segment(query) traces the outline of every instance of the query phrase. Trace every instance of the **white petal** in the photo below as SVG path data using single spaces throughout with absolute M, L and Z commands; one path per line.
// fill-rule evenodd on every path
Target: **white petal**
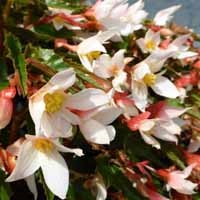
M 38 194 L 38 193 L 35 180 L 35 176 L 33 175 L 30 176 L 26 178 L 25 179 L 26 182 L 29 189 L 34 196 L 34 199 L 37 200 Z
M 198 151 L 198 150 L 200 147 L 200 140 L 192 140 L 189 145 L 188 150 L 190 152 L 194 152 Z
M 145 142 L 150 145 L 158 149 L 160 149 L 160 145 L 158 141 L 153 137 L 150 135 L 140 132 L 141 135 Z
M 151 72 L 150 68 L 146 62 L 142 62 L 138 64 L 137 63 L 135 70 L 134 69 L 134 73 L 133 75 L 135 80 L 139 80 L 143 79 L 143 77 L 147 74 L 151 73 Z
M 123 71 L 122 71 L 112 80 L 112 84 L 114 89 L 119 92 L 123 92 L 123 89 L 122 91 L 121 87 L 126 85 L 127 75 L 127 73 Z
M 13 171 L 10 176 L 5 180 L 8 182 L 14 181 L 18 180 L 23 179 L 33 174 L 40 166 L 40 165 L 38 161 L 38 151 L 34 149 L 34 148 L 31 141 L 25 140 L 20 149 L 19 154 L 16 165 Z
M 56 20 L 52 20 L 54 28 L 58 31 L 62 29 L 64 25 L 64 22 L 59 22 Z
M 148 51 L 146 47 L 146 46 L 144 38 L 139 38 L 141 39 L 136 40 L 136 42 L 139 47 L 143 53 L 147 53 Z
M 121 49 L 115 53 L 112 59 L 112 65 L 115 66 L 119 67 L 121 70 L 123 69 L 125 64 L 124 63 L 124 56 L 125 50 L 123 49 Z
M 147 99 L 148 91 L 146 85 L 143 83 L 138 82 L 136 81 L 132 81 L 132 97 L 135 103 L 136 107 L 140 109 L 142 111 L 144 111 L 146 107 L 148 102 L 147 103 Z
M 67 109 L 63 109 L 62 112 L 62 117 L 70 123 L 74 125 L 80 124 L 80 118 L 75 114 L 71 112 Z
M 170 80 L 165 77 L 161 76 L 157 76 L 156 81 L 156 82 L 152 87 L 152 88 L 157 95 L 158 93 L 158 95 L 170 98 L 175 98 L 179 96 L 179 93 L 176 87 Z
M 93 72 L 93 68 L 92 64 L 93 60 L 92 62 L 88 59 L 87 55 L 78 55 L 80 60 L 82 64 L 89 72 Z
M 179 5 L 175 5 L 177 6 L 168 7 L 170 8 L 164 9 L 162 10 L 157 13 L 153 20 L 155 24 L 161 26 L 165 26 L 168 21 L 171 20 L 172 16 L 173 18 L 172 14 L 178 10 L 181 6 Z
M 111 123 L 116 119 L 117 119 L 122 112 L 122 110 L 118 108 L 111 106 L 107 107 L 101 108 L 103 109 L 98 112 L 97 113 L 97 114 L 93 116 L 93 120 L 94 119 L 99 122 L 105 125 L 107 125 Z
M 86 140 L 89 140 L 87 141 L 92 142 L 98 144 L 109 144 L 110 142 L 110 140 L 107 128 L 102 124 L 96 121 L 96 120 L 91 119 L 86 121 L 85 121 L 80 125 L 80 129 L 82 133 Z
M 116 33 L 116 31 L 112 30 L 107 30 L 109 31 L 99 32 L 96 37 L 98 40 L 99 41 L 102 43 L 103 43 L 113 37 Z
M 155 124 L 154 120 L 148 119 L 146 120 L 144 120 L 140 123 L 139 128 L 140 131 L 145 132 L 150 131 L 155 125 Z
M 72 129 L 71 125 L 66 119 L 62 117 L 62 113 L 57 113 L 49 114 L 46 112 L 44 112 L 41 120 L 41 124 L 42 132 L 48 137 L 56 138 L 59 137 L 65 138 L 66 137 L 71 137 L 72 135 Z
M 106 188 L 104 184 L 98 182 L 97 184 L 96 182 L 97 189 L 97 193 L 96 200 L 106 200 L 107 196 L 107 192 Z
M 116 135 L 116 131 L 114 127 L 115 126 L 107 126 L 106 128 L 111 142 L 112 141 L 113 141 Z
M 56 90 L 65 90 L 72 86 L 75 82 L 76 79 L 74 70 L 71 68 L 63 71 L 61 71 L 59 72 L 52 77 L 48 83 Z
M 166 120 L 168 121 L 158 121 L 157 125 L 158 123 L 158 127 L 159 126 L 161 127 L 170 133 L 176 135 L 180 135 L 181 131 L 181 128 L 175 123 L 171 120 Z
M 68 153 L 73 153 L 77 155 L 78 156 L 83 156 L 84 155 L 82 149 L 76 148 L 69 148 L 61 144 L 56 140 L 54 141 L 53 142 L 56 147 L 57 151 Z
M 53 153 L 47 155 L 45 154 L 40 154 L 42 172 L 43 172 L 44 179 L 48 187 L 51 191 L 53 193 L 57 196 L 62 199 L 65 199 L 68 190 L 69 182 L 69 171 L 65 161 L 59 153 L 55 151 L 51 152 Z
M 104 91 L 99 89 L 89 88 L 90 89 L 85 89 L 81 91 L 80 92 L 68 97 L 67 101 L 65 102 L 65 106 L 72 109 L 82 110 L 83 111 L 93 109 L 96 107 L 103 105 L 109 102 L 109 98 L 108 97 Z
M 190 51 L 185 51 L 187 52 L 178 52 L 177 56 L 175 56 L 179 59 L 184 59 L 190 57 L 197 56 L 198 54 L 198 53 Z

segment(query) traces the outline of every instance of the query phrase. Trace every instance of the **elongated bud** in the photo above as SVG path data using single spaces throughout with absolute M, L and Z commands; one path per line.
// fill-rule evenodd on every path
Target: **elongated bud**
M 5 89 L 0 92 L 0 129 L 2 129 L 6 127 L 10 121 L 12 116 L 13 110 L 13 106 L 12 97 L 13 99 L 16 94 L 16 91 L 14 87 L 10 87 Z

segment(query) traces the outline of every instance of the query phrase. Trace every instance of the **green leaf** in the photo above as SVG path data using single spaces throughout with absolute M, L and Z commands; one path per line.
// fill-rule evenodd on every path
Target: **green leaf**
M 22 47 L 20 42 L 19 39 L 12 34 L 11 33 L 7 33 L 6 35 L 5 33 L 5 46 L 6 46 L 8 50 L 8 54 L 7 56 L 12 60 L 13 64 L 14 67 L 16 71 L 18 71 L 20 79 L 20 83 L 22 87 L 23 91 L 23 94 L 26 95 L 27 91 L 27 83 L 26 85 L 27 79 L 27 74 L 25 58 L 23 53 L 22 52 Z
M 107 185 L 114 187 L 117 191 L 122 191 L 125 197 L 129 200 L 145 200 L 146 198 L 140 195 L 138 191 L 134 188 L 132 184 L 123 174 L 119 168 L 115 165 L 109 163 L 107 158 L 103 157 L 105 158 L 99 158 L 97 162 L 98 162 L 97 168 L 100 173 L 103 177 Z
M 95 200 L 95 197 L 92 196 L 91 192 L 87 189 L 82 186 L 84 185 L 83 181 L 77 181 L 74 183 L 70 184 L 68 192 L 67 197 L 68 200 Z
M 4 172 L 0 169 L 0 200 L 10 200 L 11 192 L 11 190 L 8 183 L 5 183 L 5 177 L 6 177 Z
M 161 145 L 161 151 L 176 165 L 180 168 L 183 169 L 185 168 L 184 158 L 181 151 L 179 150 L 175 144 L 161 141 L 160 143 Z
M 0 90 L 1 90 L 8 86 L 9 84 L 7 77 L 8 76 L 7 71 L 7 66 L 3 58 L 0 58 Z

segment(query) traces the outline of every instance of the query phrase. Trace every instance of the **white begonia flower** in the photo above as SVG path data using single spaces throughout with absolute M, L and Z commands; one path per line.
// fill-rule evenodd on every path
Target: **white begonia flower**
M 177 135 L 181 135 L 181 129 L 180 125 L 176 122 L 179 116 L 183 114 L 187 109 L 174 108 L 169 106 L 164 106 L 159 114 L 153 119 L 146 119 L 141 121 L 139 125 L 139 130 L 145 142 L 149 144 L 158 149 L 160 149 L 160 145 L 159 143 L 154 137 L 158 138 L 165 141 L 175 142 L 177 145 L 178 140 Z
M 154 51 L 158 50 L 158 46 L 159 46 L 161 40 L 160 36 L 160 32 L 155 32 L 150 29 L 146 32 L 146 34 L 144 38 L 139 38 L 141 39 L 136 40 L 137 45 L 139 46 L 143 53 L 153 52 Z
M 179 170 L 170 172 L 167 178 L 168 180 L 168 184 L 167 182 L 168 189 L 172 188 L 178 192 L 183 194 L 190 195 L 194 194 L 195 193 L 194 189 L 199 185 L 188 180 L 186 180 L 190 175 L 192 171 L 192 170 L 195 166 L 195 164 L 189 166 L 182 171 Z
M 125 50 L 119 50 L 119 51 L 115 53 L 113 57 L 111 57 L 107 54 L 102 54 L 98 59 L 94 61 L 93 68 L 93 73 L 102 78 L 109 78 L 114 77 L 114 79 L 112 81 L 113 88 L 117 91 L 122 92 L 121 86 L 126 85 L 127 73 L 123 71 L 125 66 L 125 61 L 124 54 Z
M 31 135 L 26 135 L 26 139 L 21 146 L 18 157 L 17 161 L 16 166 L 13 171 L 10 175 L 5 181 L 10 182 L 15 181 L 29 177 L 37 171 L 41 167 L 43 173 L 44 179 L 48 187 L 51 191 L 53 193 L 61 199 L 65 199 L 67 193 L 69 182 L 69 171 L 65 161 L 62 157 L 58 152 L 74 153 L 78 156 L 82 156 L 83 154 L 81 149 L 71 149 L 66 147 L 62 145 L 57 141 L 49 139 L 49 138 L 33 136 Z
M 181 5 L 176 5 L 171 7 L 170 7 L 166 9 L 160 10 L 155 16 L 153 20 L 154 24 L 160 26 L 165 26 L 167 25 L 167 21 L 168 23 L 173 17 L 172 15 L 179 9 L 181 8 Z
M 178 59 L 182 59 L 194 56 L 197 56 L 198 54 L 198 53 L 190 51 L 188 51 L 189 47 L 185 45 L 185 44 L 190 37 L 190 34 L 186 34 L 186 35 L 179 36 L 179 37 L 175 39 L 172 43 L 171 42 L 166 50 L 167 51 L 171 51 L 173 52 L 174 50 L 174 54 L 173 57 Z
M 144 4 L 143 0 L 140 0 L 134 4 L 129 7 L 127 1 L 122 1 L 124 0 L 118 1 L 112 1 L 106 0 L 104 1 L 99 3 L 99 5 L 95 6 L 95 16 L 97 20 L 101 23 L 106 30 L 116 30 L 120 36 L 121 35 L 126 36 L 132 33 L 133 31 L 141 29 L 143 27 L 142 22 L 146 17 L 149 14 L 143 10 Z M 98 13 L 103 13 L 101 8 L 104 7 L 103 11 L 104 10 L 106 10 L 105 14 L 104 15 Z
M 97 178 L 96 182 L 97 192 L 96 200 L 106 200 L 107 196 L 107 190 L 105 185 L 101 179 Z
M 103 45 L 104 43 L 115 35 L 115 31 L 107 31 L 103 32 L 100 32 L 94 36 L 93 36 L 82 41 L 77 47 L 77 53 L 83 66 L 89 71 L 92 72 L 93 70 L 92 66 L 93 64 L 93 60 L 99 57 L 101 53 L 101 52 L 106 53 L 106 50 L 104 46 Z
M 142 111 L 144 111 L 148 103 L 148 87 L 151 87 L 154 92 L 159 95 L 162 96 L 169 98 L 175 98 L 179 96 L 179 92 L 174 84 L 167 78 L 161 75 L 161 73 L 156 73 L 160 71 L 163 66 L 164 62 L 170 57 L 172 53 L 168 52 L 164 53 L 164 54 L 160 52 L 160 53 L 153 54 L 140 63 L 136 65 L 135 69 L 132 75 L 132 96 L 136 106 L 137 107 Z
M 67 70 L 59 72 L 50 79 L 48 83 L 44 86 L 32 96 L 30 97 L 29 102 L 29 110 L 32 118 L 35 124 L 36 134 L 42 134 L 46 136 L 55 138 L 60 137 L 68 137 L 72 136 L 72 128 L 71 124 L 79 124 L 79 118 L 70 111 L 74 109 L 85 111 L 92 109 L 105 104 L 109 102 L 109 98 L 102 90 L 96 89 L 85 89 L 78 93 L 71 95 L 64 92 L 65 90 L 73 85 L 75 81 L 75 72 L 71 69 L 67 69 Z

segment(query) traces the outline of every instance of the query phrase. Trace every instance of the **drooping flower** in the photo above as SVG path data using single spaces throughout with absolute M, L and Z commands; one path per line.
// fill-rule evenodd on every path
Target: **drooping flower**
M 137 45 L 139 46 L 143 53 L 145 53 L 152 52 L 157 50 L 161 40 L 160 37 L 160 32 L 155 32 L 150 29 L 149 29 L 146 34 L 144 38 L 139 38 L 141 39 L 136 40 Z
M 0 92 L 0 129 L 2 129 L 6 127 L 10 121 L 12 117 L 13 109 L 13 104 L 12 99 L 15 97 L 16 93 L 16 89 L 13 87 L 8 87 L 10 88 L 6 88 L 1 91 Z
M 109 78 L 114 77 L 113 81 L 112 79 L 112 84 L 115 90 L 120 92 L 122 91 L 121 86 L 125 85 L 126 83 L 127 76 L 126 72 L 123 71 L 125 66 L 124 55 L 125 50 L 118 50 L 120 51 L 116 52 L 112 58 L 107 54 L 102 54 L 96 61 L 95 59 L 93 67 L 94 69 L 94 74 L 95 74 L 100 77 L 105 78 Z
M 161 73 L 157 73 L 162 69 L 164 63 L 167 59 L 167 58 L 171 56 L 172 52 L 167 52 L 165 53 L 162 52 L 158 53 L 152 54 L 143 61 L 136 65 L 134 70 L 132 74 L 132 96 L 136 106 L 142 111 L 144 111 L 148 103 L 148 87 L 151 87 L 154 92 L 159 95 L 162 96 L 169 98 L 175 98 L 180 95 L 175 85 L 167 78 L 161 75 Z
M 54 140 L 44 137 L 39 137 L 30 135 L 26 135 L 26 139 L 21 146 L 16 164 L 16 166 L 13 171 L 10 175 L 5 181 L 10 182 L 18 180 L 23 179 L 32 175 L 41 167 L 43 173 L 44 179 L 48 187 L 52 192 L 60 198 L 65 199 L 68 188 L 69 182 L 69 173 L 68 168 L 64 159 L 58 152 L 74 153 L 78 156 L 82 156 L 83 154 L 81 149 L 71 149 L 61 145 L 58 141 Z
M 197 186 L 199 184 L 196 184 L 188 180 L 186 180 L 190 175 L 192 171 L 192 169 L 196 166 L 192 164 L 187 167 L 182 171 L 178 170 L 174 171 L 162 170 L 158 170 L 158 174 L 164 178 L 166 180 L 167 184 L 167 188 L 169 189 L 171 188 L 175 190 L 180 193 L 188 195 L 194 194 L 195 193 L 194 190 Z
M 142 137 L 147 144 L 149 144 L 158 149 L 160 149 L 160 145 L 158 141 L 155 138 L 155 137 L 165 141 L 169 141 L 177 143 L 178 141 L 177 136 L 175 135 L 180 135 L 181 131 L 181 129 L 179 125 L 174 120 L 176 119 L 186 111 L 186 109 L 180 109 L 171 107 L 166 105 L 166 103 L 163 103 L 162 106 L 157 107 L 157 103 L 149 109 L 148 109 L 150 112 L 146 112 L 142 113 L 137 116 L 134 117 L 129 120 L 127 120 L 127 124 L 129 128 L 133 131 L 139 130 L 140 133 Z M 155 113 L 150 113 L 152 109 Z
M 134 4 L 130 6 L 128 5 L 127 0 L 112 1 L 110 0 L 103 0 L 105 1 L 100 1 L 94 8 L 94 15 L 97 20 L 102 24 L 105 30 L 117 30 L 115 31 L 120 35 L 126 36 L 132 33 L 133 31 L 141 29 L 143 27 L 142 23 L 145 18 L 148 14 L 147 12 L 143 10 L 144 4 L 143 0 L 139 0 Z
M 175 13 L 173 12 L 175 12 L 182 7 L 180 6 L 182 5 L 176 5 L 171 7 L 170 7 L 166 9 L 160 10 L 155 16 L 153 20 L 154 24 L 160 26 L 165 26 L 167 23 L 168 22 L 174 17 L 171 15 Z
M 72 136 L 71 128 L 72 129 L 71 124 L 79 124 L 79 118 L 70 111 L 73 109 L 84 111 L 93 109 L 108 102 L 109 100 L 105 93 L 99 89 L 85 89 L 78 93 L 72 95 L 65 93 L 65 90 L 74 84 L 75 80 L 75 72 L 71 69 L 63 71 L 59 72 L 49 80 L 49 82 L 45 85 L 38 91 L 34 95 L 30 97 L 29 102 L 29 107 L 30 113 L 35 124 L 36 134 L 41 133 L 49 137 L 68 137 Z
M 178 37 L 173 41 L 168 46 L 166 50 L 166 51 L 170 51 L 174 52 L 174 53 L 173 57 L 178 59 L 182 59 L 194 56 L 197 56 L 198 54 L 198 53 L 187 50 L 190 48 L 186 45 L 187 40 L 190 38 L 190 34 L 185 34 L 187 35 L 183 35 Z
M 93 70 L 92 66 L 93 64 L 94 59 L 96 59 L 100 56 L 101 52 L 106 53 L 106 50 L 104 46 L 103 45 L 104 43 L 115 35 L 115 31 L 111 31 L 113 30 L 110 31 L 100 32 L 94 36 L 88 38 L 84 40 L 77 46 L 77 50 L 76 51 L 79 57 L 82 64 L 88 71 L 92 72 Z

